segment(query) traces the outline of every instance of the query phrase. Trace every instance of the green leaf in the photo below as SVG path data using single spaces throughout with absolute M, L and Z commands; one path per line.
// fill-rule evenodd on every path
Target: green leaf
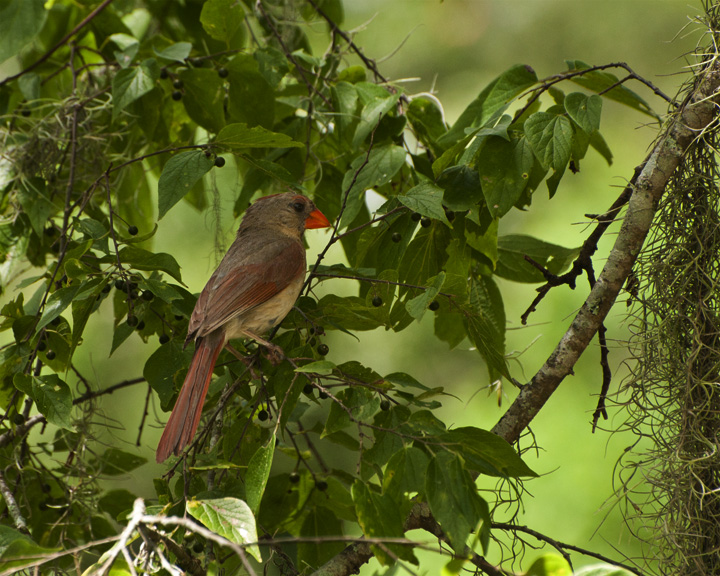
M 228 43 L 238 31 L 243 24 L 244 13 L 240 2 L 236 0 L 207 0 L 204 4 L 200 16 L 200 22 L 207 33 L 214 39 Z
M 243 501 L 236 498 L 227 497 L 214 499 L 196 500 L 190 500 L 186 506 L 188 513 L 201 522 L 209 529 L 228 540 L 237 544 L 244 544 L 250 542 L 257 542 L 258 538 L 255 519 L 248 505 Z M 259 562 L 263 562 L 258 545 L 253 545 L 245 549 Z
M 158 347 L 148 359 L 144 365 L 143 376 L 150 386 L 158 394 L 163 410 L 171 407 L 170 403 L 174 395 L 174 375 L 187 364 L 187 355 L 180 344 L 174 340 L 171 341 Z
M 559 274 L 566 270 L 579 253 L 580 248 L 567 248 L 542 241 L 533 237 L 524 235 L 506 235 L 498 238 L 498 260 L 495 273 L 501 277 L 518 282 L 535 283 L 545 281 L 542 273 L 525 260 L 525 256 L 529 257 L 553 274 Z
M 612 152 L 603 137 L 598 130 L 597 132 L 592 133 L 590 137 L 590 145 L 607 161 L 608 165 L 612 165 L 613 156 Z
M 571 123 L 566 117 L 544 112 L 537 112 L 528 118 L 524 125 L 524 130 L 528 141 L 534 153 L 544 168 L 553 168 L 556 172 L 563 171 L 569 161 L 573 135 Z
M 363 108 L 360 115 L 360 119 L 354 135 L 352 143 L 355 148 L 359 147 L 365 140 L 376 128 L 379 124 L 380 120 L 391 110 L 395 107 L 400 96 L 399 92 L 392 94 L 384 90 L 382 94 L 366 103 Z
M 135 453 L 126 452 L 117 448 L 108 448 L 102 455 L 98 457 L 98 462 L 102 467 L 102 474 L 110 476 L 116 476 L 125 474 L 138 468 L 147 462 L 147 459 Z
M 494 381 L 498 374 L 510 379 L 509 371 L 504 357 L 505 345 L 505 315 L 501 295 L 491 278 L 477 277 L 472 277 L 469 286 L 469 308 L 465 310 L 464 319 L 468 336 L 488 365 L 490 380 Z
M 132 246 L 126 246 L 119 251 L 118 257 L 122 263 L 129 264 L 136 270 L 155 271 L 164 271 L 178 281 L 182 283 L 180 269 L 178 264 L 174 257 L 166 253 L 155 253 Z
M 251 458 L 248 467 L 247 473 L 245 478 L 246 486 L 246 495 L 247 503 L 253 513 L 257 515 L 263 495 L 265 491 L 271 468 L 275 449 L 275 436 L 273 433 L 266 444 L 258 448 Z
M 602 92 L 604 97 L 616 101 L 658 119 L 658 115 L 654 112 L 646 101 L 633 91 L 629 89 L 624 85 L 617 85 L 619 78 L 613 74 L 604 71 L 594 70 L 578 76 L 574 76 L 571 80 L 584 88 L 598 93 Z M 587 70 L 591 67 L 584 62 L 577 60 L 572 61 L 566 61 L 569 71 Z M 616 87 L 606 92 L 612 86 Z
M 272 128 L 274 124 L 276 103 L 274 90 L 259 70 L 258 61 L 249 54 L 240 54 L 227 64 L 228 75 L 227 80 L 229 89 L 227 111 L 232 120 L 252 126 L 261 126 L 268 129 Z
M 311 362 L 295 368 L 295 372 L 306 373 L 311 373 L 323 375 L 331 374 L 336 367 L 335 363 L 325 360 Z
M 192 49 L 192 44 L 188 42 L 177 42 L 159 51 L 153 48 L 153 50 L 156 56 L 162 59 L 178 62 L 184 62 L 188 57 Z
M 182 152 L 174 156 L 165 164 L 158 183 L 158 219 L 160 219 L 193 188 L 193 186 L 214 166 L 214 160 L 206 155 L 203 150 L 192 150 L 190 151 Z
M 564 107 L 571 119 L 574 121 L 589 135 L 598 130 L 599 131 L 602 108 L 602 98 L 597 95 L 588 96 L 582 93 L 575 92 L 567 95 L 564 101 Z
M 0 569 L 10 574 L 17 573 L 28 572 L 26 570 L 16 571 L 11 570 L 14 568 L 24 567 L 28 564 L 29 560 L 47 557 L 58 549 L 43 548 L 26 535 L 6 526 L 0 526 Z
M 492 432 L 473 427 L 459 427 L 451 430 L 439 437 L 445 447 L 463 458 L 466 464 L 466 468 L 476 472 L 493 476 L 517 478 L 522 477 L 537 477 L 536 473 L 528 467 L 509 443 Z
M 22 49 L 30 43 L 41 30 L 45 22 L 48 13 L 44 6 L 44 0 L 6 0 L 0 4 L 0 64 L 19 53 Z
M 437 185 L 444 189 L 443 201 L 450 210 L 459 211 L 463 211 L 471 209 L 484 199 L 478 172 L 465 164 L 460 166 L 452 166 L 444 170 L 437 179 Z
M 17 198 L 23 210 L 27 215 L 34 230 L 38 237 L 42 237 L 43 232 L 50 216 L 58 210 L 46 194 L 45 182 L 41 179 L 37 178 L 30 179 L 21 179 L 17 191 Z
M 443 197 L 444 193 L 443 189 L 430 182 L 423 182 L 411 189 L 406 193 L 396 197 L 402 204 L 424 216 L 441 221 L 451 228 L 453 227 L 448 220 L 443 205 Z
M 422 450 L 414 447 L 406 447 L 394 453 L 388 462 L 383 477 L 383 492 L 391 495 L 398 503 L 404 495 L 423 492 L 424 488 L 424 476 L 429 462 L 428 457 Z
M 394 499 L 388 494 L 381 495 L 369 489 L 367 485 L 360 480 L 356 480 L 352 486 L 351 492 L 359 523 L 364 535 L 369 538 L 381 538 L 385 537 L 396 538 L 403 538 L 403 530 L 402 515 L 398 506 Z M 402 559 L 417 564 L 417 560 L 414 555 L 411 547 L 387 544 L 387 549 Z M 393 562 L 393 557 L 382 548 L 378 546 L 372 546 L 373 551 L 380 564 L 387 565 Z
M 72 404 L 72 396 L 69 386 L 55 374 L 44 376 L 32 376 L 25 374 L 15 374 L 13 381 L 16 388 L 27 395 L 35 401 L 37 408 L 46 419 L 50 423 L 64 429 L 73 430 L 71 418 Z
M 72 303 L 79 291 L 81 284 L 77 283 L 59 289 L 51 294 L 47 301 L 40 320 L 35 330 L 36 334 L 51 322 L 60 316 L 65 309 Z
M 434 516 L 443 529 L 456 553 L 463 556 L 466 542 L 472 531 L 476 530 L 481 522 L 487 527 L 490 522 L 488 506 L 477 493 L 477 489 L 468 472 L 464 470 L 458 457 L 448 452 L 441 451 L 431 460 L 427 470 L 425 489 L 429 506 Z
M 603 567 L 598 570 L 590 567 L 586 567 L 576 572 L 573 571 L 566 559 L 557 554 L 545 554 L 531 564 L 524 576 L 570 576 L 574 574 L 578 576 L 621 576 L 630 575 L 630 573 L 624 570 L 609 566 Z
M 437 140 L 448 131 L 444 121 L 442 111 L 437 104 L 435 100 L 425 97 L 417 97 L 412 99 L 407 108 L 406 114 L 415 134 L 419 141 L 427 147 L 431 149 L 436 153 L 441 152 L 441 148 L 437 146 Z
M 430 304 L 437 296 L 445 281 L 446 276 L 445 272 L 441 272 L 433 278 L 428 279 L 426 290 L 422 291 L 418 296 L 407 301 L 405 304 L 407 311 L 413 318 L 419 321 L 422 319 Z
M 297 546 L 298 565 L 306 566 L 314 569 L 318 568 L 343 550 L 345 546 L 344 542 L 333 541 L 332 537 L 342 536 L 342 521 L 338 517 L 335 510 L 320 506 L 315 506 L 310 509 L 303 521 L 300 530 L 300 536 L 306 538 L 315 538 L 319 540 L 307 542 L 299 542 Z
M 399 273 L 400 281 L 408 284 L 419 285 L 425 285 L 428 279 L 436 275 L 440 271 L 448 256 L 446 249 L 451 240 L 450 231 L 446 226 L 433 226 L 420 229 L 408 247 L 400 264 Z M 407 292 L 405 289 L 401 289 L 401 293 Z
M 381 186 L 389 182 L 404 165 L 407 155 L 405 149 L 393 144 L 386 144 L 372 149 L 369 155 L 363 153 L 354 159 L 349 170 L 344 174 L 342 186 L 343 193 L 347 193 L 347 203 L 341 221 L 340 227 L 343 228 L 351 224 L 359 214 L 364 204 L 365 192 L 369 188 Z
M 121 111 L 133 102 L 149 92 L 155 87 L 155 81 L 160 77 L 160 68 L 155 59 L 147 59 L 138 66 L 123 69 L 118 71 L 112 82 L 113 112 L 113 119 L 115 119 Z
M 512 100 L 537 82 L 537 76 L 530 66 L 518 65 L 511 68 L 490 83 L 464 111 L 449 131 L 439 139 L 439 144 L 447 148 L 465 137 L 469 128 L 476 127 L 482 127 L 492 118 L 500 115 Z
M 273 132 L 258 126 L 250 128 L 245 124 L 239 123 L 226 125 L 217 136 L 215 143 L 220 147 L 229 151 L 236 150 L 244 150 L 252 148 L 281 148 L 304 147 L 302 143 L 294 140 L 285 134 Z
M 499 137 L 491 137 L 479 153 L 477 164 L 480 181 L 487 206 L 492 216 L 499 218 L 503 216 L 516 204 L 528 182 L 534 161 L 532 150 L 527 139 L 523 138 L 509 142 Z
M 199 125 L 212 133 L 217 133 L 225 126 L 225 116 L 223 105 L 225 94 L 222 80 L 215 70 L 201 68 L 181 69 L 178 74 L 184 85 L 184 95 L 182 100 L 189 117 Z
M 321 437 L 325 437 L 329 435 L 342 430 L 348 426 L 353 422 L 367 422 L 378 410 L 380 405 L 380 401 L 376 394 L 365 388 L 355 387 L 351 387 L 343 390 L 336 395 L 340 403 L 334 402 L 332 404 Z

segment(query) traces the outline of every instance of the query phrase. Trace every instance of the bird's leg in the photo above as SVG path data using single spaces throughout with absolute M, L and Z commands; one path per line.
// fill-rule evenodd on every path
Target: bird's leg
M 279 364 L 285 357 L 284 351 L 278 346 L 244 329 L 242 333 L 250 339 L 254 340 L 265 347 L 268 351 L 268 360 L 275 365 Z
M 228 343 L 226 343 L 225 348 L 233 355 L 245 365 L 251 374 L 251 378 L 255 380 L 258 379 L 258 376 L 253 369 L 254 359 L 249 356 L 245 356 Z

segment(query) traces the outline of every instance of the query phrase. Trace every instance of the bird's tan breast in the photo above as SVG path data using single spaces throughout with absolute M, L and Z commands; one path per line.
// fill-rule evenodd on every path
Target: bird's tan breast
M 280 323 L 291 310 L 301 291 L 305 276 L 303 272 L 286 287 L 268 300 L 233 318 L 225 324 L 226 334 L 226 339 L 244 337 L 246 331 L 259 335 L 266 333 L 272 328 Z

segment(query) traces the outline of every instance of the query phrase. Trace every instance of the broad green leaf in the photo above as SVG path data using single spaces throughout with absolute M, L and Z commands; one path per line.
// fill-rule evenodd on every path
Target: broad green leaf
M 365 140 L 376 128 L 379 124 L 380 120 L 391 110 L 395 107 L 400 96 L 399 92 L 392 94 L 383 90 L 384 94 L 366 103 L 362 109 L 359 122 L 352 141 L 354 147 L 359 147 Z
M 318 568 L 343 550 L 345 546 L 344 542 L 333 541 L 331 537 L 337 537 L 343 535 L 342 523 L 334 508 L 330 509 L 323 506 L 316 506 L 310 508 L 302 523 L 300 530 L 300 536 L 306 538 L 317 538 L 317 541 L 299 542 L 297 546 L 298 565 L 306 566 L 314 569 Z
M 244 13 L 241 3 L 236 0 L 207 0 L 204 4 L 200 16 L 200 22 L 207 33 L 214 39 L 228 43 L 243 25 Z
M 564 170 L 569 160 L 572 142 L 572 127 L 570 122 L 566 117 L 544 112 L 537 112 L 528 118 L 524 125 L 524 129 L 527 139 L 534 153 L 544 168 L 552 168 L 557 172 Z
M 189 514 L 201 522 L 209 529 L 228 540 L 237 544 L 243 544 L 251 542 L 257 542 L 258 538 L 255 519 L 248 505 L 243 501 L 237 498 L 225 497 L 227 498 L 188 500 L 186 507 Z M 258 545 L 253 545 L 244 549 L 249 553 L 259 562 L 263 561 Z
M 469 298 L 469 308 L 465 309 L 464 320 L 468 336 L 488 365 L 490 380 L 494 381 L 500 374 L 510 380 L 509 371 L 504 357 L 505 347 L 505 328 L 504 324 L 505 316 L 500 294 L 490 278 L 474 277 L 470 281 Z
M 20 179 L 17 191 L 17 198 L 23 210 L 27 215 L 34 231 L 41 238 L 46 225 L 50 216 L 59 211 L 46 194 L 46 188 L 44 180 L 38 178 Z
M 617 85 L 619 78 L 613 74 L 605 71 L 594 70 L 574 77 L 571 80 L 584 88 L 598 93 L 602 92 L 604 97 L 621 103 L 653 117 L 658 118 L 657 114 L 653 111 L 646 101 L 633 91 L 629 89 L 624 85 Z M 584 62 L 576 60 L 574 61 L 566 61 L 569 71 L 576 71 L 589 70 L 590 66 Z M 611 90 L 607 91 L 611 86 L 616 86 Z
M 43 328 L 62 314 L 63 311 L 73 302 L 81 287 L 81 283 L 75 283 L 57 290 L 51 294 L 47 301 L 41 317 L 36 328 L 36 335 Z
M 632 576 L 632 573 L 622 568 L 607 564 L 593 564 L 595 565 L 585 566 L 571 573 L 575 576 Z M 560 561 L 565 562 L 566 569 L 569 568 L 563 557 L 558 558 L 560 559 L 549 560 L 546 565 L 561 567 Z M 545 555 L 540 560 L 549 556 L 555 556 L 553 555 Z M 566 573 L 558 573 L 562 576 L 565 576 Z M 555 572 L 549 575 L 551 576 L 555 576 Z
M 245 478 L 246 486 L 246 495 L 247 503 L 253 513 L 257 515 L 269 476 L 272 464 L 275 447 L 275 435 L 273 434 L 265 445 L 260 447 L 253 455 L 250 460 Z
M 446 276 L 445 272 L 441 272 L 433 278 L 428 279 L 426 289 L 417 296 L 407 301 L 405 305 L 408 312 L 412 317 L 419 321 L 421 320 L 430 305 L 437 296 L 445 281 Z
M 400 282 L 415 285 L 425 285 L 428 279 L 436 275 L 440 271 L 448 256 L 446 249 L 451 240 L 451 231 L 445 226 L 434 226 L 420 229 L 408 247 L 400 264 L 399 273 Z M 401 293 L 405 293 L 406 289 L 401 289 Z
M 387 144 L 372 149 L 369 155 L 363 153 L 354 159 L 349 170 L 345 173 L 342 184 L 342 191 L 347 194 L 347 203 L 341 221 L 341 228 L 345 227 L 352 223 L 360 212 L 364 204 L 365 191 L 370 188 L 381 186 L 389 182 L 404 165 L 407 155 L 405 149 L 393 144 Z
M 98 501 L 98 510 L 109 513 L 110 517 L 119 521 L 122 513 L 131 510 L 137 496 L 125 489 L 113 489 L 106 492 Z
M 468 537 L 482 522 L 486 529 L 490 522 L 489 513 L 487 505 L 477 492 L 477 488 L 458 457 L 446 451 L 439 451 L 428 465 L 425 484 L 427 500 L 434 517 L 438 521 L 456 553 L 463 556 Z
M 179 282 L 182 282 L 180 269 L 178 264 L 174 257 L 166 253 L 155 253 L 132 246 L 126 246 L 119 251 L 118 257 L 121 262 L 129 265 L 136 270 L 157 271 L 162 271 L 167 273 Z
M 223 107 L 223 102 L 225 95 L 222 79 L 218 76 L 216 71 L 203 68 L 192 68 L 190 69 L 182 69 L 178 74 L 184 85 L 184 96 L 182 100 L 189 117 L 199 125 L 212 133 L 217 133 L 225 126 L 225 115 Z
M 393 455 L 404 448 L 404 441 L 396 432 L 410 417 L 409 409 L 401 405 L 395 405 L 388 410 L 377 412 L 372 424 L 377 428 L 373 431 L 374 439 L 370 448 L 362 452 L 362 463 L 373 465 L 372 470 L 385 465 Z M 357 450 L 357 441 L 352 449 Z M 396 394 L 402 398 L 403 394 Z
M 111 476 L 123 475 L 136 469 L 147 462 L 146 458 L 135 453 L 126 452 L 117 448 L 108 448 L 98 459 L 99 463 L 102 467 L 102 474 Z
M 59 549 L 51 549 L 42 547 L 36 543 L 28 536 L 7 526 L 0 526 L 0 569 L 9 574 L 28 572 L 24 570 L 12 571 L 13 568 L 25 567 L 31 560 L 48 557 Z
M 356 480 L 352 486 L 351 492 L 359 523 L 364 535 L 370 538 L 381 538 L 385 537 L 396 538 L 403 538 L 403 521 L 401 512 L 395 500 L 388 494 L 381 495 L 373 491 L 361 480 Z M 387 544 L 387 549 L 394 553 L 397 557 L 415 564 L 419 563 L 414 555 L 411 547 Z M 374 553 L 379 562 L 384 565 L 392 563 L 393 557 L 386 552 L 383 547 L 373 546 Z
M 113 118 L 116 118 L 123 109 L 133 102 L 149 92 L 154 88 L 156 80 L 160 77 L 160 68 L 155 59 L 147 59 L 137 66 L 132 67 L 119 70 L 113 79 L 112 84 L 113 110 Z
M 162 218 L 172 207 L 184 197 L 192 188 L 214 165 L 214 160 L 206 155 L 203 150 L 193 150 L 182 152 L 172 157 L 165 165 L 158 182 L 158 219 Z
M 416 136 L 420 142 L 437 154 L 442 150 L 437 144 L 437 140 L 447 132 L 447 127 L 444 122 L 443 113 L 436 101 L 426 97 L 417 97 L 412 99 L 407 108 L 406 114 Z
M 464 111 L 448 132 L 440 138 L 439 143 L 445 149 L 465 137 L 467 129 L 474 127 L 482 127 L 494 116 L 500 114 L 512 100 L 537 82 L 537 76 L 530 66 L 518 65 L 511 68 L 490 83 Z
M 389 494 L 397 501 L 401 501 L 401 497 L 406 494 L 421 493 L 424 489 L 424 477 L 429 461 L 425 452 L 415 447 L 407 447 L 396 452 L 387 463 L 383 478 L 383 492 Z
M 451 228 L 453 227 L 448 220 L 443 205 L 443 189 L 430 182 L 422 182 L 405 193 L 397 196 L 397 198 L 402 204 L 424 216 L 441 221 Z
M 553 274 L 559 274 L 566 270 L 579 253 L 580 248 L 567 248 L 542 241 L 533 237 L 524 235 L 506 235 L 498 238 L 498 261 L 495 273 L 501 277 L 518 282 L 536 283 L 545 281 L 542 273 L 533 266 L 524 257 L 529 257 Z
M 167 60 L 179 62 L 184 62 L 189 56 L 192 49 L 192 44 L 188 42 L 177 42 L 159 51 L 155 49 L 152 49 L 157 57 Z
M 478 172 L 469 166 L 465 165 L 459 166 L 452 166 L 443 171 L 437 179 L 437 185 L 444 189 L 443 199 L 444 203 L 450 210 L 459 211 L 463 211 L 471 209 L 484 199 L 483 193 Z
M 55 374 L 44 376 L 32 376 L 24 374 L 16 374 L 13 381 L 16 388 L 34 400 L 38 410 L 46 418 L 48 422 L 61 428 L 73 430 L 71 417 L 72 405 L 72 396 L 69 386 Z
M 344 429 L 348 426 L 356 422 L 367 422 L 378 410 L 380 405 L 380 401 L 376 394 L 365 388 L 355 387 L 349 387 L 336 394 L 337 399 L 342 405 L 335 402 L 332 403 L 330 409 L 321 437 L 324 437 Z
M 41 30 L 47 16 L 44 0 L 5 0 L 0 5 L 0 64 L 19 53 L 22 49 L 30 43 Z
M 215 143 L 220 147 L 229 151 L 236 150 L 245 150 L 253 148 L 282 148 L 303 147 L 303 144 L 294 140 L 285 134 L 273 132 L 259 126 L 250 128 L 245 124 L 238 123 L 226 125 L 217 136 Z
M 590 135 L 590 145 L 607 161 L 608 165 L 612 165 L 613 156 L 612 152 L 603 137 L 598 130 Z
M 582 93 L 575 92 L 567 95 L 564 101 L 564 107 L 571 119 L 576 122 L 589 136 L 599 129 L 602 109 L 602 98 L 597 95 L 588 96 Z
M 250 55 L 239 54 L 227 65 L 228 75 L 227 80 L 229 88 L 227 110 L 230 117 L 233 121 L 247 124 L 249 126 L 261 126 L 270 130 L 274 124 L 276 103 L 274 90 L 259 70 L 258 61 Z
M 144 365 L 143 376 L 148 383 L 157 394 L 161 403 L 161 407 L 165 410 L 171 407 L 170 402 L 174 395 L 174 375 L 185 366 L 187 361 L 187 355 L 178 342 L 172 340 L 158 347 L 148 359 Z
M 532 150 L 526 138 L 508 142 L 502 138 L 492 137 L 487 142 L 479 154 L 477 164 L 480 181 L 488 209 L 493 217 L 501 218 L 516 204 L 528 182 L 534 161 Z
M 339 81 L 332 88 L 333 103 L 336 107 L 337 121 L 340 136 L 344 137 L 345 132 L 358 120 L 357 110 L 358 104 L 358 93 L 352 83 Z
M 439 437 L 445 448 L 457 454 L 463 458 L 467 469 L 480 473 L 495 476 L 516 478 L 523 477 L 537 477 L 536 473 L 529 468 L 509 443 L 491 432 L 474 427 L 462 427 L 453 429 Z
M 317 361 L 308 363 L 300 366 L 295 369 L 295 372 L 308 373 L 313 373 L 323 375 L 331 374 L 336 365 L 332 362 L 326 360 Z
M 616 567 L 607 567 L 603 570 L 598 572 L 593 571 L 587 572 L 586 568 L 574 573 L 566 559 L 557 554 L 545 554 L 533 562 L 523 576 L 569 576 L 574 575 L 579 576 L 582 574 L 584 576 L 620 576 L 631 575 L 627 571 L 619 569 Z

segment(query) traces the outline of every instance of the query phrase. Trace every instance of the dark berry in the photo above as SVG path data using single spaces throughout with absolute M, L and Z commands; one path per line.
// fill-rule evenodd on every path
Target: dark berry
M 328 489 L 328 485 L 326 481 L 322 480 L 320 480 L 316 482 L 316 486 L 319 491 L 324 492 Z
M 104 294 L 106 294 L 110 292 L 111 288 L 112 288 L 110 284 L 106 284 L 103 288 L 101 292 Z
M 52 237 L 56 235 L 56 229 L 52 226 L 50 226 L 44 229 L 44 234 L 47 236 Z
M 129 293 L 129 298 L 132 299 L 137 299 L 139 296 L 139 294 L 137 290 L 135 289 L 131 289 Z
M 321 344 L 317 346 L 317 351 L 320 355 L 324 356 L 328 354 L 329 352 L 329 346 L 326 344 Z
M 451 211 L 447 211 L 446 214 L 446 216 L 447 220 L 452 222 L 455 218 L 455 212 Z
M 138 227 L 134 225 L 132 225 L 128 227 L 128 233 L 132 236 L 134 236 L 138 234 Z
M 177 91 L 173 91 L 171 95 L 171 98 L 176 101 L 180 101 L 182 98 L 182 92 L 175 90 Z
M 20 425 L 24 424 L 26 420 L 24 415 L 19 413 L 18 413 L 13 416 L 13 423 L 16 425 Z
M 127 319 L 127 323 L 130 327 L 134 327 L 138 325 L 139 324 L 139 320 L 136 316 L 128 314 Z
M 303 391 L 306 395 L 310 395 L 313 393 L 314 387 L 310 384 L 306 384 L 303 389 Z
M 127 283 L 124 279 L 119 278 L 117 279 L 116 279 L 114 284 L 116 289 L 121 290 L 119 291 L 127 292 L 128 288 L 127 287 Z
M 257 414 L 258 421 L 259 420 L 263 422 L 268 420 L 269 416 L 268 412 L 266 410 L 262 409 Z
M 143 300 L 148 301 L 148 302 L 153 300 L 154 298 L 154 294 L 151 290 L 146 290 L 142 292 L 141 296 Z
M 318 395 L 319 399 L 321 399 L 323 400 L 328 398 L 329 396 L 326 392 L 322 391 L 320 391 Z
M 214 163 L 215 167 L 221 168 L 225 166 L 226 161 L 225 158 L 219 156 L 215 159 Z
M 391 235 L 391 240 L 395 243 L 399 243 L 402 239 L 402 237 L 400 233 L 396 232 Z
M 23 109 L 21 112 L 22 116 L 24 117 L 28 117 L 31 115 L 31 111 L 28 109 Z
M 421 226 L 426 228 L 430 226 L 432 222 L 431 219 L 427 218 L 422 218 L 421 222 Z
M 382 306 L 383 302 L 382 298 L 379 296 L 375 296 L 372 300 L 372 304 L 374 307 L 378 307 Z
M 173 81 L 172 85 L 176 90 L 180 90 L 182 89 L 184 85 L 182 80 L 178 78 Z
M 176 318 L 174 319 L 179 321 L 183 319 L 185 317 L 181 314 L 176 314 L 174 317 Z
M 141 331 L 145 328 L 145 324 L 142 320 L 137 324 L 136 329 L 137 331 Z
M 411 218 L 412 221 L 416 222 L 420 221 L 422 217 L 420 214 L 415 212 L 416 213 L 412 213 Z
M 45 351 L 47 349 L 47 345 L 45 341 L 43 340 L 42 340 L 38 343 L 37 348 L 37 350 L 41 352 Z
M 295 484 L 299 483 L 300 479 L 300 475 L 296 472 L 295 471 L 291 473 L 290 472 L 289 479 L 290 483 Z
M 55 326 L 55 327 L 59 326 L 62 321 L 62 316 L 58 316 L 51 321 L 51 325 Z
M 439 309 L 440 305 L 438 301 L 437 300 L 433 300 L 428 306 L 428 309 L 432 311 L 436 311 Z
M 41 491 L 44 493 L 48 493 L 51 491 L 51 487 L 49 484 L 45 483 L 44 482 L 41 486 Z
M 191 58 L 189 61 L 193 66 L 198 67 L 203 67 L 205 60 L 202 58 L 195 57 L 197 58 Z
M 53 360 L 56 356 L 55 352 L 52 350 L 48 350 L 45 355 L 48 360 Z
M 170 341 L 170 337 L 166 334 L 162 334 L 161 336 L 160 334 L 159 340 L 160 344 L 164 344 Z
M 199 542 L 195 542 L 195 543 L 192 547 L 193 552 L 197 554 L 201 553 L 204 551 L 205 547 L 203 543 L 198 541 Z
M 217 72 L 220 78 L 225 78 L 227 77 L 229 73 L 227 69 L 223 67 L 219 68 L 218 68 Z
M 390 409 L 390 401 L 386 399 L 383 399 L 380 404 L 380 406 L 381 410 L 386 411 Z
M 169 76 L 168 72 L 166 68 L 162 68 L 160 72 L 160 78 L 163 79 L 167 79 Z

